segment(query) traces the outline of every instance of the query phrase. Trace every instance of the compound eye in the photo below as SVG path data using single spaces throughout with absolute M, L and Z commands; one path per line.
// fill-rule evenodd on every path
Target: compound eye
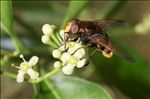
M 79 31 L 79 27 L 78 24 L 74 23 L 73 23 L 71 27 L 71 32 L 74 34 L 78 32 Z

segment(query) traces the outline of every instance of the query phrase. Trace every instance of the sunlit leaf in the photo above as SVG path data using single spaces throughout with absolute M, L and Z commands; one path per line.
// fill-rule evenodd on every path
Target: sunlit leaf
M 53 84 L 53 88 L 57 94 L 57 99 L 71 99 L 69 98 L 74 99 L 112 99 L 104 89 L 98 85 L 94 83 L 78 78 L 74 77 L 60 76 L 54 76 L 52 80 Z M 41 92 L 39 95 L 37 94 L 38 96 L 42 97 L 37 99 L 45 98 L 43 99 L 48 99 L 51 97 L 49 96 L 44 93 L 43 94 L 42 96 Z
M 13 31 L 12 18 L 12 2 L 10 1 L 1 1 L 1 24 L 3 28 L 7 33 L 11 34 Z

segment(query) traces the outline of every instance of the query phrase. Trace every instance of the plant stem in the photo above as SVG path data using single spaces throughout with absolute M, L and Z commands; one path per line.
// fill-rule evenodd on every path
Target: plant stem
M 37 94 L 38 92 L 37 86 L 34 84 L 32 84 L 34 92 L 34 94 Z
M 56 33 L 56 36 L 60 43 L 61 45 L 62 41 L 62 40 L 59 34 L 60 33 Z
M 29 53 L 29 50 L 28 49 L 18 37 L 17 35 L 13 30 L 13 15 L 12 11 L 13 13 L 12 1 L 4 1 L 3 0 L 2 5 L 1 9 L 2 7 L 1 14 L 1 23 L 2 27 L 11 38 L 16 48 L 16 51 L 19 53 Z
M 10 78 L 16 79 L 16 74 L 15 74 L 8 72 L 0 71 L 0 74 Z
M 58 46 L 60 45 L 60 43 L 58 39 L 57 39 L 55 34 L 52 34 L 51 36 L 54 41 L 55 41 Z
M 38 83 L 42 81 L 55 74 L 59 71 L 61 70 L 59 69 L 55 69 L 50 72 L 41 77 L 40 76 L 37 80 L 33 80 L 29 79 L 28 81 L 31 83 Z

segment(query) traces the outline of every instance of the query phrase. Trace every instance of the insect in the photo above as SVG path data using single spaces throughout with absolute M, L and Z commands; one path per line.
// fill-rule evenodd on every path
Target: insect
M 112 54 L 116 54 L 123 57 L 124 58 L 130 61 L 133 61 L 133 58 L 127 52 L 123 52 L 119 50 L 114 47 L 110 38 L 106 32 L 106 28 L 108 28 L 112 26 L 120 26 L 128 24 L 124 21 L 120 20 L 102 20 L 88 21 L 84 21 L 76 19 L 77 20 L 70 21 L 65 28 L 64 32 L 68 35 L 65 38 L 65 42 L 69 41 L 68 40 L 68 38 L 72 40 L 76 40 L 76 39 L 80 38 L 80 39 L 85 45 L 96 48 L 97 49 L 93 52 L 100 51 L 103 55 L 105 57 L 110 58 L 114 55 Z

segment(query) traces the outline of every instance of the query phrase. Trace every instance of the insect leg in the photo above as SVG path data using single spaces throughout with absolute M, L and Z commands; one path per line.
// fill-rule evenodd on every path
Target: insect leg
M 99 50 L 97 47 L 90 55 L 90 57 L 96 54 L 97 50 L 98 52 Z
M 68 41 L 69 37 L 68 36 L 64 34 L 64 40 L 63 45 L 64 43 L 65 53 L 67 51 L 66 44 Z
M 91 46 L 93 44 L 88 44 L 86 45 L 81 47 L 75 50 L 73 54 L 72 52 L 72 55 L 78 50 L 82 48 L 85 48 Z

